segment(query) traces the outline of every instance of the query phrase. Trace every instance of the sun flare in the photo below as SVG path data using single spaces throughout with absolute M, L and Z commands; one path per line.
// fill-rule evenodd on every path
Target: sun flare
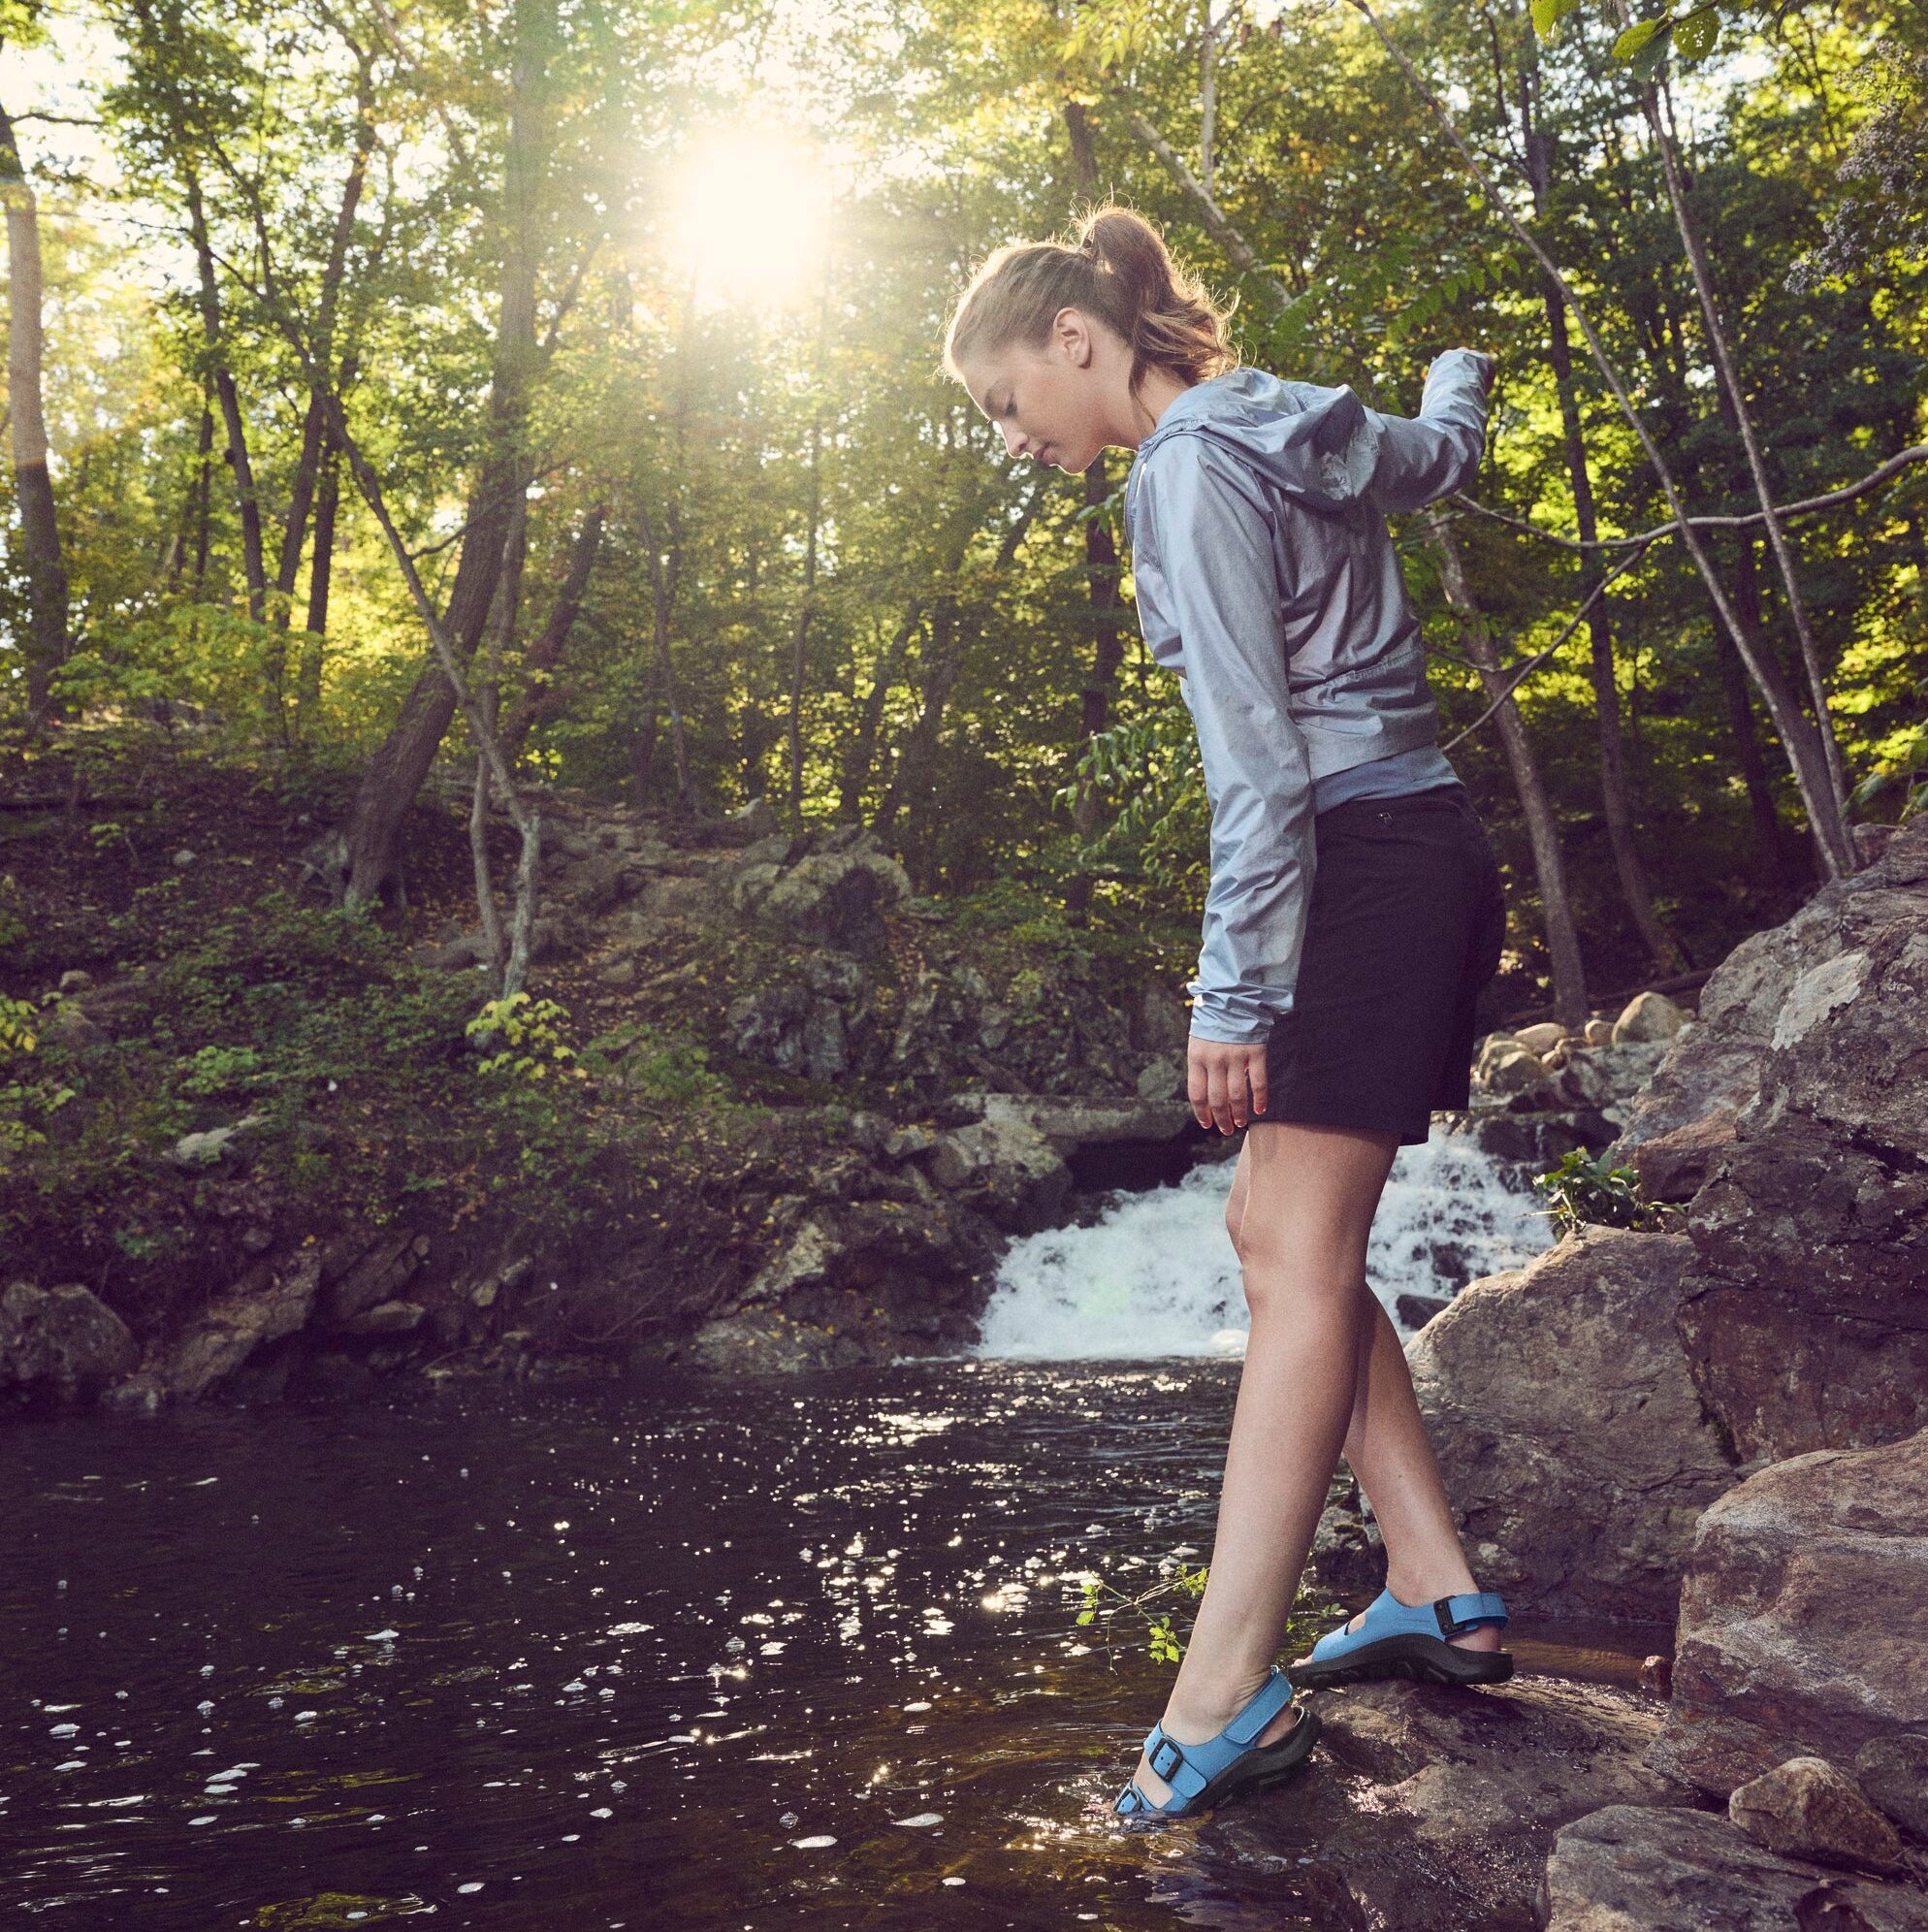
M 744 130 L 707 137 L 680 167 L 673 202 L 673 244 L 695 274 L 699 290 L 708 296 L 759 304 L 779 304 L 797 298 L 809 287 L 824 247 L 830 185 L 816 156 L 802 145 L 780 135 Z

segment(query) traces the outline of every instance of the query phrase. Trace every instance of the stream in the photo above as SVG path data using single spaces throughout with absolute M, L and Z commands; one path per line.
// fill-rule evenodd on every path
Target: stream
M 1205 1560 L 1236 1384 L 1242 1310 L 1221 1218 L 1231 1164 L 1212 1162 L 1173 1185 L 1120 1198 L 1095 1224 L 1015 1243 L 986 1314 L 980 1351 L 758 1383 L 661 1374 L 617 1387 L 408 1390 L 389 1405 L 200 1407 L 142 1420 L 82 1414 L 21 1422 L 0 1433 L 0 1614 L 9 1661 L 0 1787 L 0 1900 L 23 1921 L 55 1929 L 360 1926 L 408 1916 L 530 1932 L 653 1928 L 1315 1926 L 1221 1899 L 1185 1828 L 1131 1833 L 1108 1811 L 1170 1682 L 1130 1626 L 1111 1642 L 1075 1621 L 1086 1578 L 1142 1589 L 1173 1559 Z M 1380 1294 L 1438 1292 L 1440 1271 L 1484 1272 L 1546 1246 L 1545 1227 L 1461 1143 L 1403 1152 L 1373 1254 Z

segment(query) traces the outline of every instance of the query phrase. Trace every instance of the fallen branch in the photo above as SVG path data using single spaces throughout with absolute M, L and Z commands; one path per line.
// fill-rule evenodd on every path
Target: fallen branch
M 1590 541 L 1561 535 L 1532 523 L 1487 506 L 1461 493 L 1451 499 L 1474 513 L 1569 550 L 1579 552 L 1642 547 L 1681 530 L 1680 520 L 1673 520 L 1634 535 Z M 1777 506 L 1777 514 L 1783 518 L 1813 513 L 1846 503 L 1871 492 L 1907 467 L 1928 460 L 1928 443 L 1909 447 L 1853 483 L 1811 499 Z M 1740 531 L 1759 526 L 1766 520 L 1763 511 L 1738 516 L 1697 516 L 1686 520 L 1693 530 Z
M 1523 663 L 1504 688 L 1480 716 L 1442 746 L 1442 752 L 1448 751 L 1481 727 L 1506 703 L 1520 684 L 1535 669 L 1550 659 L 1576 631 L 1615 579 L 1637 564 L 1641 553 L 1637 551 L 1615 564 L 1590 594 L 1557 638 Z

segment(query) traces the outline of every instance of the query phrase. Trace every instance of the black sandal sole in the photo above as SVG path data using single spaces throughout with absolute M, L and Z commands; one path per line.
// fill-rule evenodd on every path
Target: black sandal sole
M 1287 1675 L 1296 1690 L 1338 1688 L 1369 1680 L 1398 1679 L 1458 1687 L 1494 1685 L 1511 1679 L 1515 1662 L 1510 1651 L 1485 1652 L 1453 1646 L 1441 1639 L 1414 1634 L 1402 1634 L 1378 1640 L 1331 1662 L 1287 1666 Z
M 1293 1730 L 1270 1747 L 1249 1754 L 1234 1763 L 1202 1789 L 1183 1816 L 1190 1816 L 1233 1798 L 1284 1784 L 1299 1774 L 1304 1767 L 1319 1739 L 1320 1723 L 1315 1712 L 1302 1708 Z

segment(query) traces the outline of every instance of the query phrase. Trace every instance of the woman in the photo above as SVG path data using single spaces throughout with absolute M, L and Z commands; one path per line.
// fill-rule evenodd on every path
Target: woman
M 1081 222 L 1073 241 L 1001 248 L 978 273 L 950 323 L 946 361 L 1014 454 L 1078 472 L 1113 444 L 1137 451 L 1125 492 L 1138 607 L 1149 651 L 1178 676 L 1197 732 L 1211 808 L 1210 875 L 1190 1026 L 1187 1091 L 1198 1120 L 1225 1135 L 1246 1128 L 1226 1213 L 1251 1315 L 1207 1581 L 1182 1666 L 1115 1812 L 1176 1817 L 1291 1776 L 1316 1742 L 1316 1718 L 1292 1704 L 1292 1690 L 1388 1674 L 1487 1684 L 1510 1675 L 1501 1598 L 1478 1591 L 1460 1543 L 1396 1331 L 1364 1278 L 1368 1230 L 1397 1147 L 1426 1141 L 1431 1110 L 1467 1105 L 1475 996 L 1496 970 L 1505 918 L 1497 871 L 1485 832 L 1436 743 L 1436 711 L 1384 513 L 1416 509 L 1467 483 L 1480 463 L 1493 359 L 1459 348 L 1432 363 L 1417 419 L 1366 410 L 1351 390 L 1285 381 L 1238 366 L 1220 311 L 1139 215 L 1105 208 Z M 1285 1672 L 1273 1660 L 1339 1454 L 1359 1478 L 1385 1540 L 1388 1589 Z

